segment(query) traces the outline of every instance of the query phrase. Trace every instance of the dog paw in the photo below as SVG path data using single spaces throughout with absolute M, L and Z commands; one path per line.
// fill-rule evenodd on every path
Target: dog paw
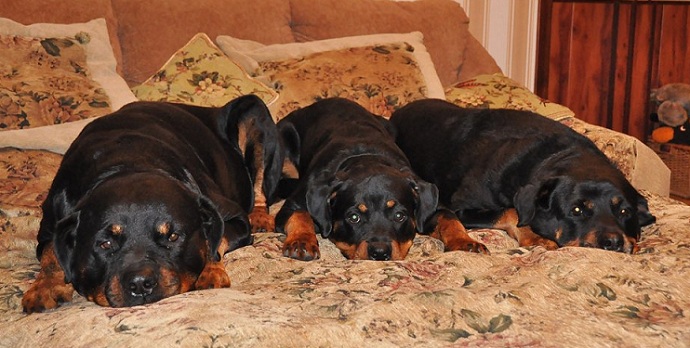
M 282 249 L 284 256 L 303 261 L 309 261 L 321 258 L 320 257 L 320 250 L 315 235 L 312 241 L 312 238 L 296 239 L 292 240 L 286 239 Z
M 249 215 L 249 219 L 252 230 L 252 233 L 264 232 L 268 232 L 275 231 L 275 218 L 266 211 L 266 207 L 254 207 Z
M 37 279 L 32 285 L 24 294 L 22 300 L 23 311 L 28 314 L 57 308 L 60 304 L 71 301 L 74 290 L 72 286 L 61 281 L 54 282 Z
M 451 242 L 445 246 L 445 251 L 462 251 L 479 253 L 484 254 L 490 254 L 488 248 L 483 244 L 479 242 L 472 240 L 456 240 Z
M 194 288 L 198 290 L 205 289 L 226 288 L 231 286 L 231 282 L 222 262 L 208 262 L 205 267 L 199 276 L 195 284 Z
M 543 238 L 534 239 L 534 240 L 528 244 L 523 246 L 540 246 L 546 249 L 551 251 L 555 250 L 559 248 L 558 244 L 554 241 L 547 239 Z

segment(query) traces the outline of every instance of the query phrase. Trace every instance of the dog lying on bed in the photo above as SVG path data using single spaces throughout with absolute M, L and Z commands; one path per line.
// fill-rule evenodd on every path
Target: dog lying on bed
M 655 219 L 649 212 L 646 200 L 633 188 L 623 175 L 591 141 L 562 124 L 530 112 L 510 110 L 464 109 L 442 100 L 425 100 L 414 102 L 396 111 L 390 119 L 397 129 L 397 143 L 408 157 L 414 170 L 424 179 L 437 185 L 439 189 L 439 205 L 444 208 L 433 221 L 445 223 L 459 219 L 467 227 L 493 227 L 505 230 L 523 246 L 542 245 L 549 249 L 565 246 L 584 246 L 629 253 L 636 252 L 641 226 L 653 223 Z
M 276 230 L 287 234 L 283 249 L 284 255 L 298 260 L 312 260 L 321 257 L 316 232 L 334 243 L 348 259 L 400 260 L 405 258 L 417 232 L 422 232 L 422 224 L 436 209 L 438 194 L 434 186 L 420 179 L 412 172 L 404 155 L 395 144 L 388 121 L 372 114 L 356 103 L 345 99 L 331 98 L 316 102 L 310 106 L 293 112 L 277 123 L 287 153 L 286 158 L 297 167 L 299 178 L 293 190 L 276 216 Z M 463 231 L 453 230 L 451 234 L 435 235 L 445 241 L 447 250 L 487 251 Z
M 205 108 L 153 102 L 132 103 L 87 125 L 66 153 L 43 205 L 43 216 L 38 234 L 37 254 L 41 267 L 34 283 L 21 300 L 26 313 L 39 312 L 71 300 L 74 290 L 99 305 L 118 307 L 145 304 L 191 290 L 230 286 L 230 280 L 221 261 L 224 253 L 252 242 L 248 213 L 254 205 L 254 194 L 258 193 L 257 203 L 266 202 L 279 181 L 282 160 L 277 138 L 277 130 L 264 103 L 254 95 L 233 100 L 222 108 Z M 254 214 L 260 217 L 267 214 L 265 207 L 255 209 Z

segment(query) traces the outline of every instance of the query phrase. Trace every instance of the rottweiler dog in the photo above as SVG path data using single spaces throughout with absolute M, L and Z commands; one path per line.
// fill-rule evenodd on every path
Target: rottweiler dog
M 422 223 L 437 209 L 438 191 L 435 186 L 418 178 L 411 169 L 405 156 L 396 145 L 390 124 L 387 120 L 369 112 L 355 102 L 340 98 L 328 98 L 293 112 L 277 123 L 286 154 L 284 158 L 295 166 L 299 177 L 294 184 L 294 189 L 276 215 L 276 230 L 287 234 L 283 249 L 284 256 L 300 260 L 312 260 L 321 257 L 316 232 L 333 242 L 347 259 L 400 260 L 405 258 L 417 232 L 422 232 Z M 452 235 L 436 236 L 445 241 L 447 250 L 484 250 L 464 232 L 454 230 Z
M 243 96 L 219 108 L 205 108 L 158 102 L 136 102 L 89 123 L 66 152 L 42 207 L 43 215 L 38 234 L 37 255 L 40 261 L 40 269 L 35 281 L 23 297 L 22 304 L 26 313 L 45 311 L 72 299 L 73 291 L 102 306 L 122 307 L 151 303 L 170 296 L 192 290 L 231 286 L 221 258 L 224 253 L 252 243 L 248 211 L 261 218 L 268 213 L 263 205 L 271 196 L 280 178 L 282 159 L 275 125 L 264 103 L 256 96 Z M 255 203 L 255 191 L 261 196 Z
M 628 253 L 636 252 L 642 226 L 653 223 L 655 219 L 648 209 L 647 202 L 593 142 L 564 125 L 531 112 L 511 110 L 466 109 L 442 100 L 422 100 L 413 102 L 394 112 L 390 120 L 397 129 L 397 143 L 406 154 L 413 168 L 420 177 L 438 186 L 440 213 L 429 220 L 438 223 L 455 222 L 459 218 L 466 227 L 493 227 L 503 229 L 523 246 L 540 245 L 550 249 L 566 246 L 592 247 Z

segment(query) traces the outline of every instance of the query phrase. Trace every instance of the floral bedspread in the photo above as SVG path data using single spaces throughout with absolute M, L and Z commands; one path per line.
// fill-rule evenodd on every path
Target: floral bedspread
M 586 248 L 564 248 L 554 251 L 521 248 L 501 230 L 473 230 L 471 234 L 490 248 L 491 256 L 460 252 L 444 253 L 440 241 L 422 236 L 417 238 L 406 261 L 386 262 L 345 260 L 330 241 L 321 240 L 322 259 L 306 263 L 281 256 L 282 235 L 274 233 L 257 234 L 253 245 L 229 253 L 224 260 L 233 283 L 231 288 L 184 293 L 147 306 L 124 308 L 103 308 L 75 295 L 74 301 L 50 312 L 26 315 L 21 310 L 21 295 L 29 287 L 39 267 L 35 257 L 35 237 L 40 218 L 40 208 L 61 156 L 46 152 L 5 149 L 0 151 L 0 347 L 123 347 L 155 342 L 162 347 L 282 347 L 361 346 L 387 347 L 410 346 L 452 346 L 625 347 L 690 346 L 690 294 L 690 206 L 652 194 L 646 194 L 658 222 L 644 229 L 640 254 L 628 255 Z

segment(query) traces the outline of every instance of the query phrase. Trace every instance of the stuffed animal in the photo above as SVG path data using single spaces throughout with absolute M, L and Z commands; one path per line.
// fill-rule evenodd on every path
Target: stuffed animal
M 659 143 L 670 143 L 690 145 L 690 123 L 688 115 L 690 114 L 690 84 L 678 83 L 671 83 L 663 86 L 657 89 L 652 90 L 651 99 L 657 106 L 656 113 L 651 114 L 651 120 L 661 125 L 652 132 L 652 140 Z

